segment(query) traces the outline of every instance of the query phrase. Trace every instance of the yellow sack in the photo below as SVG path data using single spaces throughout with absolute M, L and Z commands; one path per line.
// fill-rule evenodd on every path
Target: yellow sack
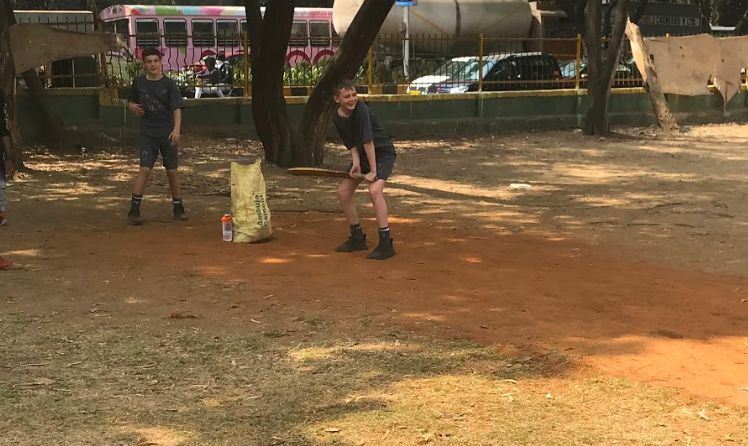
M 249 243 L 265 241 L 271 237 L 272 231 L 270 220 L 271 216 L 266 197 L 266 187 L 261 168 L 261 163 L 259 159 L 252 165 L 243 165 L 235 162 L 231 162 L 231 207 L 234 233 L 233 241 L 237 243 Z

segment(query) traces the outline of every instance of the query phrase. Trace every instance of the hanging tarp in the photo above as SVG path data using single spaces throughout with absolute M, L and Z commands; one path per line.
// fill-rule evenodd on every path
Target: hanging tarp
M 59 60 L 97 54 L 122 47 L 124 44 L 115 34 L 98 32 L 81 32 L 65 31 L 41 24 L 13 24 L 9 30 L 9 36 L 16 72 L 20 73 Z
M 741 68 L 748 67 L 748 36 L 716 38 L 708 34 L 682 37 L 657 37 L 643 38 L 645 49 L 640 49 L 636 42 L 631 42 L 635 60 L 641 74 L 646 72 L 643 65 L 646 56 L 653 65 L 663 93 L 694 96 L 711 94 L 708 85 L 710 79 L 722 96 L 726 105 L 738 92 L 741 85 Z

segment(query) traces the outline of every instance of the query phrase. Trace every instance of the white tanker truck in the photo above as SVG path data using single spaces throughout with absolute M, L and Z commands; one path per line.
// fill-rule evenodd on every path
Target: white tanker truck
M 409 35 L 443 36 L 449 38 L 451 42 L 459 42 L 467 38 L 481 34 L 494 37 L 521 38 L 547 36 L 546 28 L 558 28 L 560 20 L 566 17 L 565 13 L 558 8 L 539 8 L 538 3 L 525 0 L 418 0 L 417 5 L 409 7 L 408 18 Z M 364 0 L 335 0 L 333 7 L 333 26 L 338 34 L 344 35 Z M 380 35 L 400 35 L 404 33 L 403 7 L 394 6 L 390 12 L 380 30 Z M 413 39 L 412 45 L 416 49 L 436 49 L 436 45 L 427 39 Z M 437 45 L 440 49 L 451 50 L 453 46 Z
M 405 45 L 405 12 L 403 7 L 394 6 L 386 18 L 379 32 L 378 48 L 383 64 L 382 77 L 392 76 L 391 81 L 397 82 L 414 79 L 409 88 L 416 90 L 425 90 L 432 83 L 456 76 L 457 72 L 477 64 L 480 33 L 489 38 L 484 39 L 484 54 L 499 54 L 544 51 L 573 58 L 576 45 L 574 41 L 563 41 L 521 40 L 521 38 L 550 37 L 564 37 L 563 24 L 566 14 L 552 2 L 529 2 L 525 0 L 418 0 L 417 5 L 409 7 L 407 12 L 408 32 L 410 45 Z M 345 34 L 364 0 L 335 0 L 333 7 L 333 27 L 340 36 Z

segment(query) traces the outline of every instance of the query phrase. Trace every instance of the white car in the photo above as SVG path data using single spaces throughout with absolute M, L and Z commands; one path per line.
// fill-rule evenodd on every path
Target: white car
M 429 87 L 436 84 L 455 78 L 459 78 L 461 73 L 471 66 L 476 65 L 478 61 L 477 57 L 468 56 L 466 57 L 458 57 L 448 60 L 436 70 L 433 74 L 417 78 L 410 83 L 407 89 L 407 93 L 412 94 L 425 94 L 429 93 Z
M 417 78 L 410 83 L 407 90 L 408 94 L 421 94 L 436 93 L 436 86 L 451 85 L 449 93 L 459 93 L 467 91 L 468 85 L 478 79 L 479 58 L 475 56 L 465 56 L 451 59 L 443 64 L 436 72 L 430 75 Z M 483 57 L 483 74 L 487 73 L 490 68 L 496 63 L 497 55 L 488 55 Z M 438 91 L 441 93 L 447 92 L 445 91 Z

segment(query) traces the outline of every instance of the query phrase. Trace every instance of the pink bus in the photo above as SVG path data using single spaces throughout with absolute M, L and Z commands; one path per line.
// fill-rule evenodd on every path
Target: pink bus
M 129 50 L 137 58 L 145 47 L 156 47 L 162 51 L 165 70 L 178 71 L 198 63 L 204 56 L 224 53 L 227 57 L 243 55 L 242 37 L 247 27 L 244 7 L 226 6 L 176 6 L 154 5 L 113 5 L 102 10 L 100 15 L 105 31 L 121 34 L 127 39 Z M 332 24 L 332 8 L 296 8 L 286 61 L 292 66 L 302 63 L 313 64 L 332 56 L 337 40 Z

